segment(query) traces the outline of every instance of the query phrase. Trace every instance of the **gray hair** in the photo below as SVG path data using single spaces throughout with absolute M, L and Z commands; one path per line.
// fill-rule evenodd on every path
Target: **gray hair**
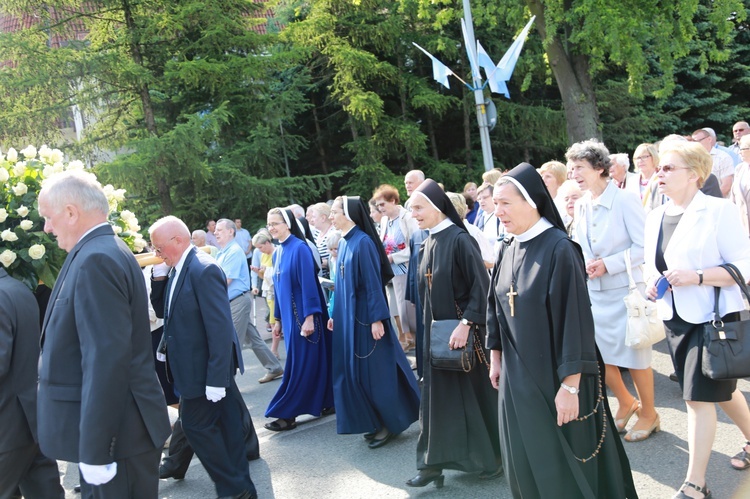
M 93 173 L 78 171 L 68 171 L 53 176 L 44 181 L 40 195 L 43 194 L 47 202 L 56 209 L 69 204 L 75 205 L 85 213 L 97 212 L 107 217 L 109 213 L 109 203 L 100 183 L 96 179 Z
M 618 153 L 610 155 L 610 161 L 624 167 L 628 171 L 630 167 L 630 161 L 627 153 Z
M 205 244 L 206 237 L 206 233 L 205 231 L 201 229 L 197 229 L 192 232 L 192 238 L 197 238 L 202 239 Z
M 717 138 L 715 131 L 712 128 L 708 127 L 703 127 L 705 128 L 701 128 L 701 130 L 707 133 L 712 139 L 716 140 Z
M 610 153 L 604 144 L 595 138 L 579 142 L 572 145 L 566 153 L 566 157 L 567 161 L 579 161 L 586 160 L 595 169 L 602 169 L 601 177 L 608 177 L 611 164 L 609 157 Z
M 337 230 L 331 232 L 328 236 L 326 240 L 326 245 L 329 250 L 334 247 L 338 247 L 338 243 L 339 243 L 342 237 L 342 233 Z
M 253 236 L 252 241 L 253 247 L 257 247 L 273 240 L 273 239 L 269 232 L 265 229 L 261 229 Z
M 224 218 L 220 219 L 216 222 L 217 226 L 220 225 L 224 226 L 226 229 L 230 230 L 233 236 L 233 238 L 236 234 L 236 224 L 232 220 Z

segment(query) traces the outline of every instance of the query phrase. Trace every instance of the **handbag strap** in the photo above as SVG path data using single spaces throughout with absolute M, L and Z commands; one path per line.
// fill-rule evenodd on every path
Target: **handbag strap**
M 739 269 L 734 264 L 726 263 L 719 266 L 726 270 L 733 279 L 750 303 L 750 291 Z M 722 319 L 719 310 L 719 303 L 720 287 L 714 287 L 714 292 L 715 300 L 714 307 L 714 320 L 718 322 Z
M 632 264 L 630 256 L 630 248 L 625 250 L 624 255 L 626 268 L 629 280 L 629 284 L 630 290 L 637 288 L 632 274 L 632 267 L 631 269 Z

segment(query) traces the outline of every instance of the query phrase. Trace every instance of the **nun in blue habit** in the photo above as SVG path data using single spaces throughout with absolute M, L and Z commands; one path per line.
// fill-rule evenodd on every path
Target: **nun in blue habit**
M 334 201 L 330 217 L 335 227 L 343 233 L 339 246 L 332 321 L 328 324 L 333 330 L 332 354 L 334 399 L 337 410 L 337 432 L 341 434 L 362 433 L 372 449 L 383 446 L 418 419 L 420 398 L 418 385 L 392 326 L 384 287 L 393 275 L 382 245 L 369 215 L 369 208 L 360 198 L 342 196 Z

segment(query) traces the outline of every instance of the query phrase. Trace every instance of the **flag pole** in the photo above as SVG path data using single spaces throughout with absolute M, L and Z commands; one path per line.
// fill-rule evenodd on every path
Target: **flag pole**
M 494 168 L 489 131 L 489 126 L 486 112 L 484 95 L 482 82 L 478 71 L 472 71 L 474 95 L 481 142 L 483 161 L 485 171 L 489 171 Z M 476 40 L 474 35 L 473 22 L 469 0 L 463 0 L 463 5 L 466 35 L 468 45 L 467 50 L 469 57 L 472 61 L 476 61 Z

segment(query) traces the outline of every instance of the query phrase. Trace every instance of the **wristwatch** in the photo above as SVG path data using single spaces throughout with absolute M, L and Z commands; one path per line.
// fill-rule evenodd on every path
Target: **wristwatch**
M 704 273 L 702 269 L 695 270 L 698 275 L 699 279 L 699 285 L 703 285 L 704 275 Z
M 580 390 L 579 389 L 568 385 L 564 383 L 561 383 L 561 387 L 567 391 L 571 394 L 575 395 L 579 393 Z
M 467 318 L 462 318 L 461 320 L 461 324 L 469 326 L 473 324 L 473 323 L 466 319 Z

